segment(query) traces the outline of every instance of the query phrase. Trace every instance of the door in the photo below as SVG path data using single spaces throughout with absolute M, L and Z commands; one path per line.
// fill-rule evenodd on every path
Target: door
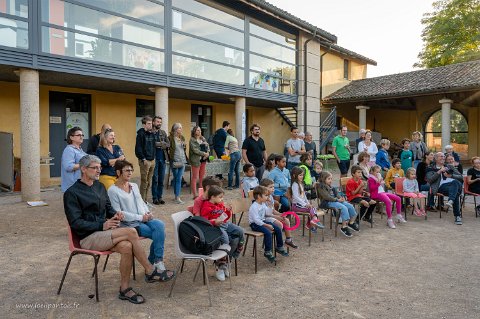
M 53 157 L 52 164 L 50 167 L 50 177 L 60 177 L 61 173 L 61 159 L 63 151 L 66 146 L 66 136 L 69 129 L 76 126 L 81 127 L 85 136 L 82 147 L 86 151 L 91 131 L 90 133 L 91 111 L 91 95 L 85 94 L 80 94 L 61 92 L 51 92 L 49 94 L 49 138 L 50 156 Z
M 191 113 L 191 125 L 189 133 L 185 132 L 184 131 L 184 135 L 189 134 L 195 125 L 199 126 L 202 130 L 202 135 L 208 140 L 211 135 L 213 134 L 212 129 L 212 106 L 196 104 L 192 104 Z

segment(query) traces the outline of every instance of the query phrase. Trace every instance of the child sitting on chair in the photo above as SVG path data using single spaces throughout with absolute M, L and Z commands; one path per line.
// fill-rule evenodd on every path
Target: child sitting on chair
M 222 186 L 222 182 L 217 178 L 212 176 L 206 176 L 202 181 L 203 194 L 200 196 L 198 196 L 194 201 L 192 214 L 196 216 L 200 216 L 201 210 L 204 202 L 208 200 L 207 195 L 209 188 L 214 185 L 220 187 Z
M 418 182 L 416 178 L 416 171 L 413 167 L 407 168 L 406 177 L 403 182 L 403 186 L 404 196 L 409 197 L 413 199 L 414 212 L 416 216 L 426 216 L 424 201 L 423 199 L 427 197 L 419 191 Z
M 224 191 L 220 186 L 213 185 L 208 188 L 207 196 L 208 200 L 204 202 L 201 211 L 201 216 L 209 220 L 212 225 L 220 228 L 222 235 L 221 244 L 230 244 L 231 248 L 229 254 L 234 258 L 238 258 L 243 249 L 244 241 L 244 229 L 228 221 L 231 218 L 232 212 L 230 208 L 226 208 L 223 202 Z M 217 279 L 222 281 L 229 276 L 228 268 L 222 264 L 220 264 L 217 270 Z
M 389 169 L 386 175 L 385 180 L 385 184 L 387 188 L 388 189 L 395 190 L 395 178 L 404 177 L 404 172 L 402 168 L 401 167 L 401 163 L 400 159 L 396 158 L 392 160 L 392 168 Z
M 250 207 L 249 212 L 249 223 L 252 230 L 264 233 L 264 245 L 265 249 L 264 256 L 272 263 L 276 261 L 276 259 L 272 252 L 272 232 L 273 230 L 276 240 L 276 246 L 275 251 L 286 257 L 289 255 L 283 244 L 283 240 L 282 229 L 276 225 L 276 224 L 266 220 L 267 207 L 266 202 L 268 199 L 268 194 L 269 192 L 267 188 L 263 186 L 258 186 L 254 188 L 253 193 L 254 201 Z
M 372 213 L 376 206 L 376 202 L 370 198 L 370 193 L 366 191 L 367 182 L 362 180 L 362 173 L 363 171 L 361 167 L 355 164 L 351 169 L 352 178 L 347 182 L 346 187 L 347 198 L 349 202 L 361 205 L 360 214 L 360 218 L 372 224 L 373 224 Z
M 286 228 L 290 228 L 290 221 L 288 218 L 280 216 L 283 215 L 275 209 L 276 202 L 273 197 L 274 189 L 274 184 L 272 180 L 266 178 L 261 180 L 260 185 L 266 187 L 268 190 L 268 198 L 266 202 L 267 209 L 266 214 L 266 220 L 274 223 L 278 226 L 283 229 L 285 224 Z M 285 244 L 293 248 L 299 248 L 293 241 L 292 236 L 290 230 L 284 229 L 285 234 L 286 238 L 285 240 Z
M 245 176 L 242 180 L 242 186 L 243 194 L 245 198 L 248 198 L 248 195 L 249 191 L 253 190 L 256 186 L 259 186 L 259 182 L 256 176 L 255 175 L 255 169 L 253 165 L 254 164 L 248 163 L 243 166 L 243 171 Z

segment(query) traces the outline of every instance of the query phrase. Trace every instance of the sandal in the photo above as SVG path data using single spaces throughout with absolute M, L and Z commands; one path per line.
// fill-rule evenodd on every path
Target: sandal
M 153 272 L 150 274 L 145 274 L 145 280 L 147 283 L 160 282 L 165 282 L 170 280 L 174 278 L 176 274 L 175 275 L 175 271 L 165 270 L 161 272 L 160 273 L 156 267 Z M 170 276 L 169 274 L 170 271 Z
M 132 303 L 137 304 L 141 304 L 145 302 L 145 298 L 140 294 L 134 291 L 132 287 L 129 287 L 122 291 L 121 289 L 119 292 L 119 299 L 123 300 L 127 300 Z M 132 296 L 127 296 L 126 294 L 131 291 L 134 293 Z

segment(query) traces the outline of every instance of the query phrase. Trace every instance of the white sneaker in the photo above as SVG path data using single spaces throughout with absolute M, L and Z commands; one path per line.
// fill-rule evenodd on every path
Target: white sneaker
M 216 271 L 216 278 L 220 281 L 225 281 L 225 273 L 223 269 L 222 268 L 218 268 Z
M 444 205 L 447 207 L 452 208 L 453 206 L 453 201 L 452 200 L 448 200 L 446 204 Z
M 179 197 L 175 199 L 174 202 L 178 204 L 184 204 L 184 203 Z
M 226 278 L 230 277 L 230 274 L 228 264 L 224 263 L 226 264 L 222 264 L 220 267 L 223 271 Z
M 405 223 L 407 222 L 401 214 L 397 214 L 397 222 L 401 223 Z
M 396 227 L 392 219 L 388 219 L 387 222 L 388 227 L 392 229 L 395 229 Z

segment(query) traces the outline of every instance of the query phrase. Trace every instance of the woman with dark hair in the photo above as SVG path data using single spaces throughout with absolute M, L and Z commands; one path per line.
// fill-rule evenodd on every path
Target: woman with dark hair
M 191 167 L 192 176 L 191 185 L 191 190 L 194 200 L 197 196 L 197 182 L 202 181 L 205 175 L 206 165 L 209 154 L 209 146 L 207 141 L 202 135 L 202 131 L 199 126 L 195 126 L 191 132 L 191 137 L 189 143 L 189 160 Z
M 466 183 L 468 184 L 468 188 L 470 192 L 472 192 L 476 194 L 480 194 L 480 157 L 475 156 L 471 158 L 471 163 L 473 167 L 467 170 L 467 178 Z M 480 214 L 480 204 L 478 205 L 475 207 L 477 214 Z
M 181 123 L 174 123 L 172 126 L 169 138 L 170 142 L 169 156 L 170 162 L 170 166 L 172 170 L 173 176 L 173 184 L 175 197 L 174 201 L 178 204 L 182 204 L 185 203 L 181 200 L 180 196 L 182 181 L 182 177 L 185 170 L 185 164 L 187 163 L 186 152 L 186 145 L 184 136 L 182 134 L 182 127 Z
M 84 156 L 87 155 L 81 147 L 84 137 L 83 130 L 79 127 L 74 127 L 68 130 L 66 139 L 67 145 L 63 152 L 61 160 L 61 191 L 64 192 L 77 181 L 81 177 L 81 173 L 79 163 L 80 159 Z
M 119 145 L 114 145 L 115 139 L 115 132 L 111 129 L 107 129 L 100 137 L 100 142 L 98 147 L 96 151 L 96 155 L 100 158 L 101 162 L 102 169 L 99 180 L 105 187 L 107 190 L 115 183 L 116 179 L 116 174 L 114 168 L 115 163 L 119 160 L 125 160 L 125 157 L 121 148 Z
M 137 184 L 130 182 L 134 169 L 132 164 L 125 160 L 117 160 L 114 165 L 114 169 L 117 177 L 116 182 L 108 190 L 108 194 L 113 210 L 123 212 L 124 217 L 120 225 L 122 227 L 131 227 L 135 228 L 140 236 L 152 239 L 148 260 L 155 268 L 154 274 L 145 277 L 159 281 L 167 281 L 171 279 L 175 276 L 174 272 L 166 269 L 163 258 L 164 254 L 165 228 L 163 221 L 154 218 L 142 198 Z
M 417 166 L 416 172 L 416 176 L 420 191 L 424 191 L 428 192 L 428 204 L 426 209 L 430 211 L 437 211 L 434 207 L 434 196 L 430 194 L 430 186 L 427 181 L 426 176 L 426 172 L 428 167 L 434 163 L 434 153 L 428 150 L 424 154 L 421 162 Z
M 240 188 L 240 168 L 241 152 L 239 148 L 238 140 L 235 137 L 232 129 L 229 128 L 227 131 L 227 137 L 225 143 L 225 149 L 227 153 L 230 157 L 230 162 L 228 178 L 228 188 L 229 190 L 233 189 L 233 175 L 235 172 L 235 184 L 234 188 Z
M 279 154 L 273 153 L 271 153 L 268 157 L 265 164 L 265 168 L 264 172 L 262 176 L 262 180 L 269 177 L 270 172 L 275 168 L 275 157 Z

